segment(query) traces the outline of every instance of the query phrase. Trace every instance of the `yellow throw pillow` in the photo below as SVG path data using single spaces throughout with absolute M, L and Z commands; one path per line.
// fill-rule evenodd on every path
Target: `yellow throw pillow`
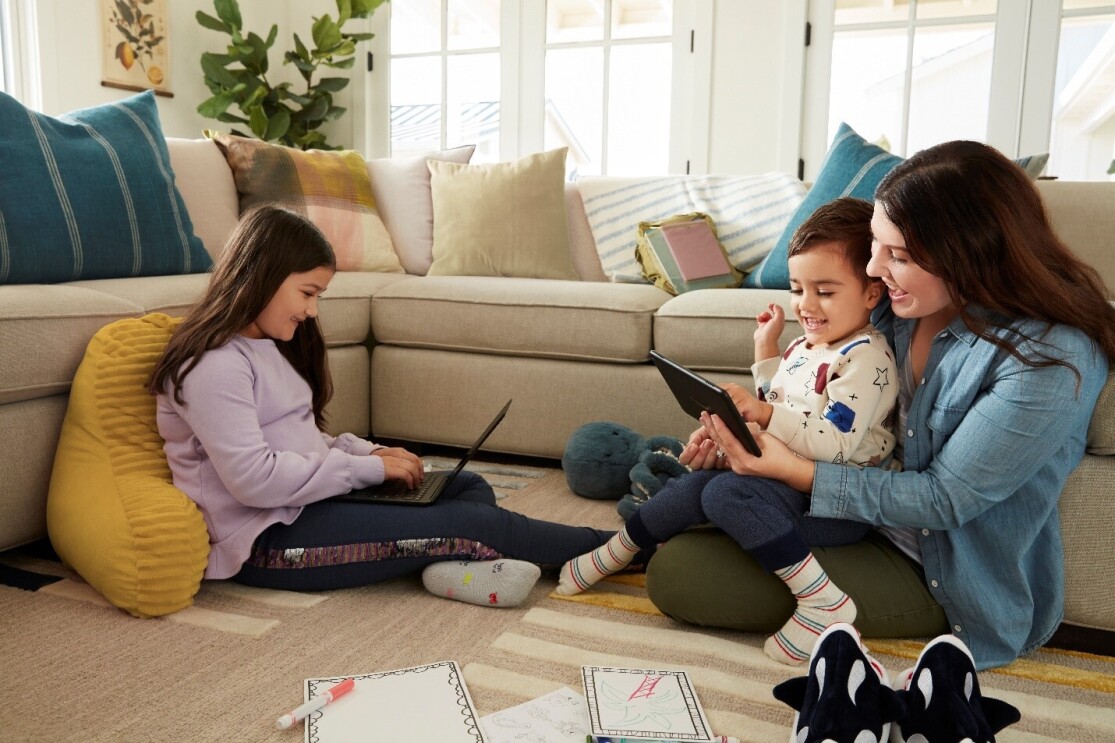
M 507 276 L 574 280 L 578 278 L 572 263 L 564 194 L 566 147 L 529 156 L 512 163 L 482 164 L 460 164 L 431 160 L 426 164 L 430 171 L 434 219 L 432 261 L 428 275 Z
M 158 313 L 140 318 L 125 319 L 103 327 L 91 340 L 74 379 L 53 466 L 47 504 L 47 525 L 51 543 L 60 557 L 111 603 L 141 618 L 163 615 L 188 607 L 199 589 L 209 553 L 209 539 L 204 519 L 194 503 L 174 486 L 156 424 L 156 401 L 146 390 L 147 379 L 179 321 Z
M 321 230 L 332 246 L 337 258 L 338 271 L 404 272 L 374 198 L 366 161 L 355 151 L 305 151 L 252 139 L 206 131 L 224 154 L 233 174 L 239 196 L 241 213 L 261 204 L 274 204 L 285 207 L 305 216 Z

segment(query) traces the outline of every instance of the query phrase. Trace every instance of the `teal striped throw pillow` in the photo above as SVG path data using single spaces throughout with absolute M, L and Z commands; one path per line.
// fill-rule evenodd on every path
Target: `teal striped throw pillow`
M 184 203 L 176 187 L 153 93 L 149 91 L 123 100 L 52 117 L 30 110 L 7 94 L 0 95 L 0 284 L 54 283 L 74 280 L 205 272 L 213 263 L 194 231 Z

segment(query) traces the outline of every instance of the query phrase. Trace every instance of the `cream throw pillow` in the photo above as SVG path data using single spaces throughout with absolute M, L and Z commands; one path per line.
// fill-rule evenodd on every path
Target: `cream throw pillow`
M 507 276 L 574 280 L 578 278 L 572 263 L 564 194 L 565 160 L 568 147 L 526 157 L 511 163 L 465 165 L 431 160 L 426 164 L 430 171 L 434 217 L 433 260 L 427 275 L 460 275 Z

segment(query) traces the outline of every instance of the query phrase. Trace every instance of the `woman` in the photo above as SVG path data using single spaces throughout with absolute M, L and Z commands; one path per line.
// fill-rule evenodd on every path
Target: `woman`
M 811 516 L 857 519 L 875 525 L 878 533 L 857 546 L 818 551 L 819 559 L 862 609 L 857 623 L 867 636 L 922 636 L 950 632 L 970 646 L 979 669 L 1005 664 L 1047 642 L 1063 613 L 1063 559 L 1057 504 L 1065 480 L 1083 457 L 1088 424 L 1115 350 L 1115 310 L 1097 273 L 1073 255 L 1054 235 L 1035 186 L 1020 169 L 991 147 L 973 142 L 950 142 L 922 151 L 895 168 L 879 186 L 872 223 L 873 255 L 867 271 L 885 282 L 891 302 L 875 323 L 890 335 L 899 365 L 901 472 L 876 468 L 856 469 L 798 458 L 772 436 L 759 436 L 764 457 L 751 457 L 717 419 L 705 418 L 681 457 L 694 468 L 729 467 L 739 473 L 766 476 L 811 493 Z M 718 536 L 706 532 L 686 534 L 661 548 L 648 568 L 648 592 L 662 611 L 685 621 L 765 632 L 789 611 L 787 598 Z M 695 582 L 687 568 L 696 561 L 723 566 L 710 578 Z

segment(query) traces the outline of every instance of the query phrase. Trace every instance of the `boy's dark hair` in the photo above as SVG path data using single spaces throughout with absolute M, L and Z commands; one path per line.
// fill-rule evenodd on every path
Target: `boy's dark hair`
M 149 391 L 155 395 L 166 390 L 180 404 L 185 404 L 181 394 L 182 382 L 207 351 L 223 346 L 258 317 L 283 282 L 293 273 L 304 273 L 320 267 L 336 268 L 335 254 L 324 235 L 305 217 L 277 206 L 265 205 L 244 213 L 214 268 L 205 294 L 193 305 L 182 324 L 178 327 L 156 365 L 148 384 Z M 275 341 L 278 349 L 310 386 L 315 423 L 323 430 L 325 423 L 324 408 L 332 394 L 324 341 L 316 318 L 308 318 L 298 326 L 291 341 Z
M 870 224 L 873 212 L 873 203 L 861 199 L 849 197 L 841 197 L 819 207 L 795 231 L 788 246 L 788 257 L 803 253 L 823 244 L 838 244 L 854 272 L 862 277 L 865 285 L 872 280 L 866 273 L 871 254 L 872 233 Z

